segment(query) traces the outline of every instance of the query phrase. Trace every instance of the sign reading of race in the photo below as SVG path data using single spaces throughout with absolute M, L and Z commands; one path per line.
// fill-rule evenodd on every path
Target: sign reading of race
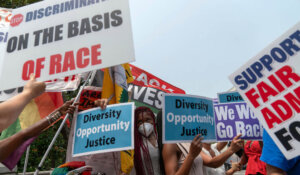
M 300 155 L 300 149 L 296 149 L 300 147 L 300 123 L 299 119 L 300 115 L 300 55 L 300 22 L 280 37 L 230 76 L 231 81 L 243 98 L 251 107 L 255 114 L 263 125 L 266 130 L 275 142 L 287 159 L 290 159 Z
M 5 54 L 3 63 L 1 66 L 2 73 L 0 79 L 2 83 L 4 79 L 10 79 L 11 81 L 0 84 L 0 90 L 4 90 L 23 86 L 28 79 L 31 73 L 35 73 L 36 77 L 39 81 L 44 81 L 58 78 L 103 68 L 134 61 L 134 53 L 128 0 L 108 0 L 104 1 L 96 0 L 91 1 L 87 0 L 53 0 L 51 1 L 43 1 L 23 7 L 14 10 L 9 31 L 7 42 L 6 52 L 0 54 Z

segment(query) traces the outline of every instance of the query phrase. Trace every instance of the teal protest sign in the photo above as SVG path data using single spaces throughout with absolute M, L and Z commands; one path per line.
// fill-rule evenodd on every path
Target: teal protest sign
M 242 97 L 239 93 L 235 91 L 236 92 L 230 92 L 218 93 L 219 104 L 220 103 L 227 103 L 240 102 L 244 102 L 243 98 Z
M 209 98 L 196 96 L 173 94 L 164 94 L 163 119 L 163 143 L 171 143 L 188 142 L 192 141 L 197 134 L 201 134 L 204 138 L 204 142 L 210 142 L 216 140 L 215 127 L 214 115 L 213 100 Z
M 76 124 L 74 132 L 73 151 L 73 157 L 99 153 L 119 151 L 124 150 L 133 149 L 134 145 L 133 129 L 134 109 L 134 103 L 123 103 L 121 104 L 111 105 L 107 106 L 106 110 L 102 110 L 99 108 L 95 108 L 78 113 L 76 120 Z

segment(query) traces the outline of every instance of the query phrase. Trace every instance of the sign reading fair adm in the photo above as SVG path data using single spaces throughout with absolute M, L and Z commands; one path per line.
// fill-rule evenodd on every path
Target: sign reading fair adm
M 11 20 L 4 60 L 2 68 L 1 83 L 6 79 L 10 79 L 10 82 L 0 84 L 0 90 L 4 90 L 21 86 L 28 80 L 31 73 L 34 73 L 39 81 L 44 81 L 97 69 L 134 61 L 134 53 L 128 0 L 60 0 L 53 0 L 49 1 L 43 1 L 14 10 Z
M 213 103 L 212 99 L 204 97 L 200 97 L 187 95 L 171 94 L 164 94 L 163 120 L 163 143 L 168 143 L 191 142 L 197 134 L 201 134 L 204 138 L 204 142 L 216 141 L 214 116 Z
M 133 129 L 134 109 L 134 103 L 121 103 L 123 104 L 109 105 L 104 111 L 99 108 L 95 108 L 78 113 L 76 120 L 76 124 L 74 132 L 73 151 L 73 157 L 92 154 L 125 150 L 133 149 L 134 145 Z
M 300 115 L 300 46 L 300 22 L 262 51 L 230 76 L 231 81 L 242 96 L 245 101 L 250 105 L 255 114 L 263 125 L 266 130 L 275 142 L 287 159 L 290 159 L 300 155 L 300 123 L 299 119 Z

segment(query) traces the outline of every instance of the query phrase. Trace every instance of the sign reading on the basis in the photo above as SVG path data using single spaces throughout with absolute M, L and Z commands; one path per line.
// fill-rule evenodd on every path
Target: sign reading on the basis
M 39 81 L 44 81 L 58 78 L 120 64 L 134 61 L 134 53 L 128 0 L 91 0 L 53 0 L 49 1 L 43 1 L 19 8 L 14 10 L 12 15 L 3 64 L 0 71 L 2 71 L 0 81 L 4 82 L 5 78 L 11 80 L 0 85 L 0 90 L 4 90 L 23 86 L 29 78 L 30 74 L 34 73 Z
M 300 129 L 300 123 L 299 119 L 300 115 L 300 50 L 300 22 L 292 28 L 262 51 L 230 76 L 231 81 L 247 103 L 255 113 L 260 122 L 288 160 L 300 155 Z
M 73 157 L 107 152 L 111 152 L 132 149 L 134 148 L 134 132 L 133 128 L 134 114 L 134 103 L 121 103 L 123 104 L 110 105 L 104 110 L 102 110 L 98 107 L 78 113 L 76 120 L 76 124 L 74 132 L 73 151 Z
M 247 140 L 262 140 L 263 129 L 258 120 L 255 116 L 248 105 L 244 102 L 240 102 L 238 103 L 222 103 L 214 105 L 215 116 L 216 128 L 216 135 L 218 141 L 230 141 L 237 135 L 241 133 L 242 134 L 241 138 Z
M 201 134 L 204 138 L 203 142 L 210 142 L 216 140 L 215 128 L 214 113 L 213 104 L 213 100 L 209 98 L 188 95 L 170 94 L 164 94 L 163 119 L 163 143 L 168 143 L 191 142 L 197 134 Z

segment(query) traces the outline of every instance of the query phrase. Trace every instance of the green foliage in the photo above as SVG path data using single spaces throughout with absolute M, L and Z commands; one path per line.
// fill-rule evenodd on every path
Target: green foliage
M 30 4 L 41 1 L 43 0 L 0 0 L 0 7 L 9 8 L 16 8 L 24 6 Z
M 31 172 L 36 170 L 35 169 L 38 165 L 52 140 L 61 122 L 61 121 L 57 123 L 52 127 L 45 131 L 31 144 L 29 157 L 27 169 L 27 172 Z M 61 133 L 59 135 L 56 141 L 43 165 L 42 170 L 49 170 L 56 167 L 61 164 L 65 163 L 67 143 L 69 141 L 64 139 Z M 18 165 L 18 171 L 21 172 L 23 171 L 24 162 L 26 153 L 24 153 Z

